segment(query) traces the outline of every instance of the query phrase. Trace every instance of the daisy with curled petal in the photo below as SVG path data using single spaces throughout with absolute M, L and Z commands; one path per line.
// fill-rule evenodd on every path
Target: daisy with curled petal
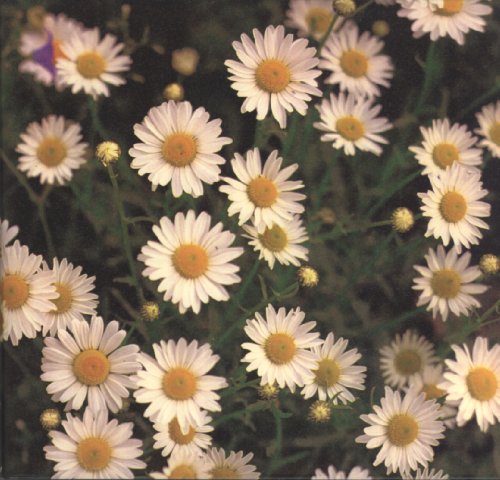
M 462 46 L 465 41 L 465 34 L 472 30 L 483 32 L 486 22 L 482 17 L 490 14 L 493 11 L 491 7 L 483 4 L 478 0 L 443 0 L 441 6 L 436 6 L 434 2 L 419 2 L 406 0 L 403 5 L 402 0 L 397 0 L 401 3 L 401 7 L 398 12 L 398 16 L 407 18 L 413 22 L 411 27 L 415 38 L 420 38 L 426 34 L 430 34 L 431 41 L 435 41 L 441 37 L 449 36 Z
M 206 455 L 204 459 L 207 467 L 209 479 L 229 479 L 254 480 L 260 478 L 260 473 L 256 471 L 256 467 L 248 463 L 254 457 L 253 453 L 248 453 L 245 457 L 243 451 L 231 451 L 228 457 L 225 452 L 221 447 L 220 449 L 212 448 Z
M 341 337 L 335 342 L 334 334 L 330 332 L 322 344 L 312 347 L 312 351 L 316 356 L 316 364 L 313 370 L 314 377 L 306 379 L 302 393 L 306 399 L 311 397 L 317 393 L 320 400 L 324 401 L 328 399 L 333 399 L 333 403 L 338 404 L 340 400 L 343 404 L 356 400 L 349 389 L 364 390 L 364 386 L 366 367 L 353 365 L 362 357 L 355 348 L 345 351 L 349 342 Z
M 198 343 L 195 339 L 190 344 L 182 337 L 177 343 L 172 340 L 166 342 L 162 340 L 159 344 L 153 344 L 155 359 L 144 353 L 138 357 L 144 369 L 137 371 L 136 384 L 138 389 L 134 393 L 137 403 L 149 403 L 144 415 L 156 423 L 167 424 L 176 417 L 182 435 L 188 435 L 192 425 L 202 425 L 204 416 L 202 409 L 210 411 L 220 411 L 219 396 L 213 391 L 227 387 L 226 378 L 207 374 L 219 360 L 219 355 L 214 355 L 209 343 L 198 347 Z
M 208 472 L 206 463 L 204 457 L 198 455 L 197 453 L 188 451 L 173 451 L 168 461 L 168 465 L 163 468 L 162 472 L 152 472 L 147 475 L 150 477 L 156 479 L 208 479 Z
M 1 305 L 0 326 L 0 332 L 3 340 L 9 339 L 15 347 L 23 335 L 29 338 L 34 338 L 42 326 L 45 313 L 55 308 L 53 301 L 58 295 L 53 283 L 54 277 L 53 272 L 40 270 L 42 262 L 42 257 L 30 253 L 27 246 L 21 246 L 18 240 L 12 245 L 3 249 L 0 259 L 0 301 Z
M 96 308 L 98 304 L 97 295 L 91 292 L 95 289 L 95 277 L 90 277 L 82 274 L 82 267 L 75 267 L 65 259 L 60 262 L 54 257 L 52 270 L 44 261 L 43 271 L 51 270 L 54 274 L 54 284 L 59 297 L 53 300 L 55 307 L 56 308 L 44 314 L 44 321 L 42 334 L 54 336 L 59 329 L 66 329 L 73 319 L 84 320 L 84 315 L 96 315 Z
M 492 155 L 497 158 L 500 158 L 500 100 L 495 103 L 484 106 L 480 112 L 476 114 L 476 118 L 479 124 L 479 128 L 474 132 L 483 137 L 479 143 L 480 147 L 488 148 Z
M 386 386 L 385 395 L 381 400 L 381 406 L 373 406 L 374 413 L 359 417 L 370 426 L 364 428 L 364 435 L 359 436 L 354 440 L 358 443 L 366 443 L 366 448 L 371 449 L 381 447 L 373 464 L 375 466 L 384 463 L 387 468 L 387 475 L 399 471 L 404 474 L 417 469 L 419 464 L 426 468 L 433 459 L 434 453 L 432 447 L 438 445 L 440 439 L 444 438 L 443 432 L 445 428 L 443 422 L 439 420 L 439 404 L 434 400 L 425 400 L 424 394 L 410 388 L 402 399 L 400 393 Z
M 69 331 L 61 329 L 57 332 L 58 338 L 45 337 L 45 346 L 42 351 L 42 371 L 41 380 L 48 382 L 47 392 L 52 395 L 53 401 L 66 403 L 65 410 L 80 409 L 86 399 L 89 409 L 96 413 L 108 409 L 115 413 L 123 406 L 123 399 L 129 396 L 128 388 L 134 388 L 134 384 L 130 377 L 141 367 L 136 358 L 140 348 L 136 344 L 119 347 L 126 335 L 126 330 L 119 330 L 118 321 L 111 321 L 105 327 L 102 317 L 93 316 L 90 322 L 74 319 L 69 326 Z
M 337 470 L 333 465 L 329 465 L 326 474 L 319 468 L 315 470 L 315 473 L 311 480 L 371 480 L 370 472 L 368 470 L 358 466 L 353 467 L 347 475 L 344 471 Z
M 380 368 L 386 384 L 399 389 L 407 385 L 414 375 L 418 373 L 422 373 L 426 366 L 436 363 L 438 359 L 435 355 L 434 346 L 422 336 L 418 335 L 415 331 L 408 330 L 402 335 L 397 334 L 395 338 L 390 345 L 387 345 L 380 349 Z
M 481 174 L 474 172 L 470 172 L 454 162 L 452 166 L 437 175 L 428 175 L 433 190 L 423 193 L 417 193 L 423 204 L 421 208 L 424 217 L 430 217 L 425 237 L 433 236 L 436 240 L 440 238 L 446 247 L 452 239 L 457 253 L 461 253 L 462 245 L 468 249 L 473 245 L 478 244 L 482 235 L 479 228 L 489 229 L 489 226 L 479 217 L 490 217 L 490 204 L 479 200 L 488 194 L 487 190 L 482 189 Z
M 277 121 L 282 129 L 286 128 L 287 119 L 286 112 L 298 111 L 300 115 L 305 115 L 308 107 L 307 102 L 311 100 L 311 96 L 321 96 L 321 91 L 317 88 L 318 82 L 314 79 L 321 75 L 321 71 L 314 68 L 318 65 L 319 59 L 315 57 L 316 49 L 308 46 L 307 39 L 295 39 L 290 33 L 285 36 L 284 26 L 267 26 L 263 36 L 257 29 L 253 30 L 254 42 L 245 34 L 241 34 L 241 42 L 235 41 L 232 45 L 240 61 L 230 60 L 225 61 L 232 83 L 231 87 L 238 92 L 237 96 L 245 98 L 241 108 L 241 113 L 257 111 L 257 119 L 261 120 L 266 117 L 270 107 L 273 116 Z
M 82 137 L 80 124 L 70 123 L 62 116 L 50 115 L 42 119 L 41 123 L 35 122 L 30 123 L 24 133 L 20 135 L 23 142 L 17 145 L 16 150 L 20 155 L 18 169 L 27 173 L 27 177 L 40 177 L 41 184 L 63 184 L 72 179 L 73 171 L 79 169 L 86 161 L 85 155 L 88 144 L 81 141 Z
M 415 154 L 418 162 L 425 167 L 422 173 L 423 175 L 436 174 L 441 172 L 456 162 L 471 171 L 480 172 L 476 166 L 482 164 L 482 153 L 481 149 L 473 148 L 478 139 L 468 131 L 466 126 L 456 123 L 450 126 L 449 120 L 447 118 L 443 120 L 439 119 L 432 122 L 432 127 L 426 128 L 421 126 L 420 131 L 423 137 L 422 146 L 412 146 L 408 149 Z
M 248 244 L 254 247 L 254 250 L 259 252 L 259 259 L 265 259 L 268 264 L 270 269 L 273 269 L 276 260 L 283 265 L 289 265 L 300 266 L 300 260 L 307 261 L 309 249 L 299 244 L 308 240 L 307 230 L 303 227 L 299 216 L 294 215 L 290 222 L 283 222 L 275 223 L 270 227 L 266 227 L 262 233 L 259 233 L 255 225 L 243 225 L 242 229 L 246 232 L 243 236 L 251 240 Z
M 171 183 L 173 196 L 178 198 L 185 192 L 197 197 L 203 194 L 203 182 L 209 184 L 219 181 L 220 170 L 219 166 L 225 162 L 224 158 L 217 154 L 223 146 L 232 142 L 231 138 L 221 137 L 221 119 L 209 120 L 209 115 L 204 108 L 200 107 L 193 112 L 193 106 L 188 102 L 176 102 L 171 100 L 149 110 L 142 123 L 134 125 L 134 133 L 143 143 L 136 143 L 128 152 L 133 158 L 131 167 L 138 170 L 139 175 L 147 174 L 154 190 L 159 186 L 165 186 Z
M 463 426 L 475 415 L 481 431 L 486 432 L 490 425 L 500 422 L 500 344 L 495 344 L 490 350 L 488 346 L 488 338 L 478 336 L 475 340 L 471 353 L 467 345 L 451 345 L 457 360 L 444 360 L 448 369 L 444 374 L 444 381 L 437 386 L 447 392 L 447 400 L 459 402 L 457 421 L 459 427 Z
M 320 121 L 313 123 L 314 127 L 326 133 L 321 135 L 321 142 L 332 142 L 332 149 L 343 149 L 345 155 L 355 155 L 356 149 L 373 153 L 378 156 L 383 152 L 379 144 L 388 144 L 387 140 L 379 134 L 392 128 L 392 124 L 385 117 L 377 117 L 381 109 L 380 105 L 372 106 L 372 101 L 353 94 L 340 93 L 338 97 L 330 93 L 330 98 L 322 100 L 321 105 L 317 106 L 320 116 Z
M 403 480 L 449 480 L 449 475 L 442 470 L 438 471 L 434 469 L 430 469 L 427 467 L 424 469 L 417 469 L 415 476 L 410 475 L 412 474 L 407 474 L 403 476 Z
M 367 32 L 359 33 L 358 25 L 351 21 L 347 21 L 340 30 L 329 36 L 321 52 L 321 60 L 318 67 L 333 73 L 324 81 L 328 84 L 339 84 L 340 90 L 353 94 L 357 97 L 372 97 L 380 95 L 380 86 L 389 87 L 393 74 L 393 67 L 389 56 L 379 54 L 384 45 L 383 41 Z
M 98 28 L 80 32 L 76 32 L 66 41 L 62 43 L 60 47 L 64 57 L 58 59 L 56 64 L 57 74 L 60 78 L 62 86 L 70 86 L 73 94 L 81 91 L 95 98 L 100 95 L 109 96 L 109 84 L 117 86 L 125 84 L 125 79 L 118 73 L 129 71 L 132 61 L 129 55 L 119 55 L 124 48 L 124 43 L 117 43 L 117 39 L 114 35 L 108 34 L 101 40 Z
M 249 351 L 240 361 L 250 363 L 245 370 L 250 371 L 257 370 L 257 374 L 261 377 L 261 385 L 277 383 L 281 389 L 287 386 L 294 393 L 296 386 L 302 387 L 308 378 L 315 376 L 312 372 L 316 365 L 315 356 L 309 349 L 322 343 L 318 333 L 309 331 L 316 326 L 316 322 L 303 322 L 305 315 L 298 307 L 287 312 L 283 306 L 276 312 L 273 306 L 269 304 L 266 309 L 266 320 L 257 312 L 255 318 L 246 320 L 245 334 L 255 343 L 246 342 L 242 344 L 242 348 Z
M 108 479 L 121 478 L 134 478 L 131 469 L 144 469 L 147 465 L 137 458 L 142 455 L 142 441 L 132 438 L 133 430 L 133 422 L 120 423 L 115 419 L 108 421 L 108 412 L 105 408 L 95 414 L 88 407 L 83 414 L 83 420 L 68 413 L 66 419 L 61 422 L 66 433 L 54 430 L 49 431 L 52 444 L 44 447 L 46 459 L 55 462 L 53 479 L 74 478 Z
M 431 247 L 425 256 L 427 267 L 415 265 L 414 267 L 422 276 L 414 279 L 413 290 L 422 291 L 417 302 L 417 306 L 428 304 L 427 310 L 432 310 L 434 319 L 440 313 L 443 321 L 447 320 L 449 310 L 458 317 L 462 314 L 467 315 L 472 308 L 479 308 L 481 303 L 473 296 L 485 292 L 488 287 L 484 285 L 472 283 L 482 274 L 479 266 L 469 266 L 471 255 L 469 251 L 459 257 L 454 249 L 450 249 L 446 254 L 444 248 L 440 245 L 435 252 Z
M 182 212 L 177 213 L 173 222 L 166 217 L 162 217 L 158 225 L 153 226 L 153 232 L 159 241 L 150 241 L 143 247 L 138 258 L 147 265 L 142 274 L 154 281 L 162 279 L 157 290 L 164 293 L 164 300 L 179 305 L 180 314 L 190 309 L 199 314 L 202 303 L 208 303 L 210 298 L 220 301 L 227 301 L 230 297 L 224 286 L 237 283 L 242 280 L 236 273 L 240 268 L 230 262 L 243 254 L 243 247 L 230 247 L 236 236 L 228 231 L 224 231 L 221 221 L 210 229 L 211 217 L 205 211 L 196 216 L 194 210 L 189 210 L 185 216 Z
M 19 232 L 19 227 L 15 225 L 9 226 L 9 222 L 7 219 L 3 220 L 0 217 L 0 257 L 1 257 L 3 249 L 16 237 Z
M 257 148 L 246 152 L 246 159 L 237 152 L 231 162 L 232 168 L 237 178 L 221 177 L 227 184 L 218 188 L 221 192 L 227 194 L 231 204 L 228 210 L 229 216 L 239 213 L 239 226 L 251 219 L 260 234 L 264 231 L 265 227 L 272 228 L 274 223 L 282 221 L 293 221 L 293 213 L 300 213 L 304 212 L 304 206 L 297 202 L 307 198 L 302 194 L 293 191 L 304 187 L 302 181 L 292 181 L 287 179 L 298 169 L 298 164 L 293 164 L 281 170 L 282 158 L 278 156 L 278 150 L 272 151 L 262 167 L 260 152 Z

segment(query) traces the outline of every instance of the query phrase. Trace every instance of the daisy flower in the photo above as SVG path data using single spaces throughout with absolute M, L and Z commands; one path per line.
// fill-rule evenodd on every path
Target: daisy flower
M 0 261 L 0 271 L 1 331 L 3 340 L 9 339 L 15 347 L 23 335 L 29 338 L 34 338 L 43 325 L 44 313 L 54 309 L 53 301 L 58 295 L 53 283 L 54 279 L 53 273 L 49 271 L 40 271 L 43 256 L 30 254 L 27 246 L 21 246 L 18 240 L 13 245 L 3 249 Z
M 9 222 L 7 219 L 3 220 L 0 217 L 0 257 L 2 256 L 2 252 L 5 247 L 19 234 L 19 229 L 17 225 L 9 226 Z
M 322 344 L 313 347 L 312 351 L 316 356 L 316 364 L 313 369 L 314 377 L 307 379 L 302 393 L 306 399 L 311 397 L 317 393 L 320 400 L 324 401 L 332 398 L 335 405 L 340 401 L 345 404 L 356 399 L 348 389 L 365 390 L 364 386 L 366 367 L 353 365 L 362 357 L 355 348 L 346 351 L 349 342 L 341 337 L 335 342 L 334 334 L 330 332 Z
M 71 87 L 72 94 L 82 91 L 86 94 L 91 95 L 94 99 L 99 95 L 109 96 L 108 84 L 118 86 L 127 83 L 118 73 L 128 71 L 133 60 L 127 55 L 119 55 L 125 44 L 119 43 L 114 35 L 108 34 L 101 40 L 98 28 L 80 32 L 76 32 L 66 41 L 59 46 L 64 56 L 58 59 L 56 64 L 57 74 L 61 79 L 62 85 Z
M 456 360 L 444 360 L 448 369 L 444 374 L 444 381 L 438 386 L 447 392 L 447 400 L 459 402 L 457 424 L 460 428 L 475 415 L 481 431 L 486 432 L 490 426 L 500 421 L 500 345 L 496 344 L 489 350 L 488 345 L 488 339 L 483 337 L 476 337 L 471 354 L 466 343 L 461 346 L 453 345 L 451 349 L 455 352 Z
M 208 475 L 207 466 L 204 457 L 200 457 L 197 453 L 188 451 L 174 451 L 168 460 L 168 465 L 163 468 L 162 472 L 153 472 L 148 474 L 149 477 L 156 479 L 207 479 Z
M 270 107 L 273 116 L 279 124 L 280 128 L 285 129 L 287 124 L 286 112 L 298 111 L 300 115 L 305 115 L 308 106 L 306 102 L 311 101 L 311 95 L 321 96 L 322 92 L 317 88 L 318 82 L 314 79 L 321 75 L 321 71 L 314 68 L 318 65 L 319 59 L 315 57 L 316 49 L 308 46 L 307 39 L 295 39 L 290 33 L 285 36 L 284 26 L 280 25 L 278 27 L 268 26 L 263 36 L 257 29 L 253 29 L 254 42 L 245 34 L 241 34 L 241 42 L 235 41 L 232 45 L 240 61 L 226 60 L 225 63 L 231 76 L 228 78 L 233 82 L 231 87 L 238 92 L 237 96 L 245 98 L 241 108 L 241 113 L 257 111 L 257 121 L 266 118 Z
M 413 22 L 411 27 L 415 38 L 419 38 L 426 34 L 430 34 L 431 41 L 435 41 L 441 37 L 449 36 L 462 46 L 465 41 L 465 34 L 470 30 L 482 32 L 486 24 L 485 20 L 481 17 L 489 14 L 493 11 L 491 7 L 480 3 L 480 0 L 443 0 L 442 6 L 437 6 L 432 2 L 413 2 L 406 0 L 398 12 L 398 16 L 407 18 Z
M 218 188 L 221 192 L 227 194 L 231 204 L 228 210 L 229 217 L 239 212 L 239 226 L 251 219 L 259 232 L 262 233 L 266 227 L 272 228 L 274 223 L 293 221 L 293 213 L 303 213 L 304 207 L 297 202 L 307 198 L 302 194 L 293 191 L 304 187 L 302 181 L 292 181 L 287 179 L 298 169 L 298 164 L 293 164 L 281 170 L 282 158 L 278 156 L 278 150 L 272 150 L 263 167 L 259 150 L 255 148 L 246 152 L 246 159 L 237 152 L 231 162 L 232 168 L 237 178 L 221 177 L 227 184 Z
M 203 211 L 197 218 L 193 210 L 189 210 L 185 216 L 182 212 L 177 213 L 173 222 L 166 217 L 161 217 L 159 225 L 153 226 L 153 232 L 159 241 L 148 241 L 147 245 L 143 246 L 139 258 L 146 266 L 142 274 L 154 281 L 161 279 L 158 290 L 164 293 L 164 300 L 179 305 L 179 313 L 184 313 L 190 308 L 196 313 L 200 313 L 201 303 L 208 303 L 210 298 L 220 301 L 228 301 L 229 295 L 223 285 L 231 285 L 240 282 L 241 278 L 236 273 L 240 268 L 230 262 L 243 254 L 243 247 L 230 247 L 236 236 L 228 231 L 224 231 L 221 221 L 210 229 L 211 217 Z
M 417 469 L 414 477 L 409 473 L 403 476 L 403 480 L 449 480 L 449 475 L 442 470 L 438 471 L 434 469 L 430 469 L 427 467 L 424 469 Z
M 204 108 L 193 109 L 189 102 L 176 102 L 171 100 L 149 110 L 142 123 L 134 125 L 134 133 L 143 143 L 134 144 L 128 153 L 133 157 L 131 167 L 138 170 L 139 175 L 148 174 L 148 179 L 151 183 L 154 191 L 158 185 L 165 186 L 171 182 L 173 197 L 179 197 L 185 192 L 197 197 L 203 194 L 203 182 L 210 184 L 219 181 L 220 170 L 218 166 L 225 162 L 224 158 L 217 154 L 223 146 L 232 142 L 231 138 L 221 137 L 221 119 L 209 120 L 209 115 Z
M 316 469 L 313 477 L 310 478 L 313 480 L 371 480 L 370 472 L 368 470 L 361 467 L 357 466 L 351 469 L 351 471 L 347 474 L 343 471 L 337 470 L 333 465 L 329 465 L 326 474 L 320 468 Z
M 439 404 L 434 400 L 425 400 L 425 395 L 411 388 L 402 399 L 400 393 L 386 386 L 385 395 L 381 400 L 381 406 L 373 406 L 374 412 L 359 418 L 370 425 L 364 428 L 364 435 L 359 436 L 354 440 L 358 443 L 365 443 L 368 449 L 381 447 L 373 464 L 375 466 L 384 463 L 387 468 L 387 475 L 400 471 L 403 475 L 412 470 L 416 470 L 419 464 L 426 468 L 433 459 L 434 453 L 432 447 L 438 445 L 440 439 L 444 438 L 443 432 L 445 428 L 443 422 L 437 419 L 440 415 Z
M 340 93 L 338 97 L 331 93 L 329 99 L 323 99 L 321 103 L 317 108 L 320 115 L 320 121 L 313 123 L 314 127 L 326 133 L 321 135 L 321 142 L 332 142 L 333 149 L 343 149 L 345 155 L 355 155 L 356 149 L 373 153 L 377 157 L 383 152 L 379 144 L 388 144 L 387 140 L 379 134 L 392 128 L 392 124 L 384 117 L 377 117 L 381 109 L 380 105 L 372 106 L 372 102 L 357 95 Z
M 436 252 L 431 247 L 425 256 L 427 267 L 415 265 L 414 267 L 421 276 L 414 279 L 413 290 L 422 291 L 417 302 L 417 306 L 428 304 L 427 310 L 432 310 L 434 319 L 440 313 L 443 321 L 446 321 L 450 310 L 455 316 L 467 315 L 473 307 L 480 308 L 480 303 L 473 295 L 481 294 L 487 290 L 486 285 L 471 283 L 482 275 L 479 266 L 469 266 L 471 255 L 469 251 L 459 257 L 454 249 L 450 249 L 446 254 L 443 246 L 438 246 Z
M 213 391 L 226 387 L 227 383 L 225 378 L 207 374 L 219 360 L 219 356 L 213 354 L 211 347 L 207 343 L 199 347 L 196 339 L 189 343 L 182 337 L 177 343 L 172 340 L 166 342 L 162 340 L 159 344 L 153 344 L 155 359 L 144 353 L 138 357 L 144 369 L 137 371 L 136 384 L 138 389 L 134 393 L 137 403 L 149 403 L 144 415 L 156 423 L 167 424 L 175 418 L 183 435 L 189 435 L 192 425 L 203 425 L 204 419 L 203 409 L 210 411 L 220 411 L 219 396 Z
M 44 261 L 43 270 L 51 270 L 55 276 L 54 283 L 59 297 L 53 300 L 56 308 L 44 314 L 44 321 L 42 334 L 54 336 L 59 329 L 66 329 L 73 319 L 84 320 L 84 315 L 96 315 L 96 308 L 98 304 L 97 295 L 91 292 L 95 289 L 95 277 L 90 277 L 82 274 L 82 267 L 75 267 L 65 259 L 60 262 L 54 257 L 52 270 Z
M 283 265 L 289 265 L 300 266 L 300 260 L 307 261 L 309 249 L 299 244 L 308 240 L 308 236 L 306 230 L 303 226 L 299 216 L 294 215 L 290 222 L 285 222 L 275 223 L 270 227 L 266 227 L 262 233 L 259 233 L 255 225 L 242 225 L 246 234 L 242 235 L 250 240 L 249 245 L 253 246 L 255 251 L 259 251 L 259 259 L 264 259 L 268 264 L 270 269 L 273 269 L 276 260 Z
M 123 399 L 129 396 L 128 388 L 134 388 L 134 383 L 129 377 L 141 367 L 136 358 L 140 348 L 136 345 L 120 346 L 126 335 L 126 330 L 119 330 L 118 321 L 111 321 L 105 327 L 102 317 L 93 316 L 90 323 L 75 319 L 69 325 L 69 331 L 61 329 L 57 332 L 58 338 L 45 337 L 45 346 L 42 351 L 41 380 L 48 382 L 47 391 L 52 397 L 52 401 L 67 403 L 64 410 L 79 410 L 86 399 L 89 409 L 96 412 L 108 409 L 115 413 L 123 406 Z
M 66 419 L 61 422 L 66 434 L 52 429 L 48 434 L 52 444 L 44 447 L 46 459 L 56 462 L 54 468 L 55 474 L 51 477 L 55 479 L 68 478 L 89 478 L 94 479 L 133 478 L 133 474 L 130 469 L 144 469 L 147 465 L 137 458 L 142 455 L 142 441 L 132 438 L 133 430 L 133 422 L 119 424 L 115 418 L 108 422 L 108 413 L 106 409 L 94 414 L 88 407 L 83 414 L 83 420 L 68 413 Z
M 437 362 L 438 358 L 435 355 L 434 346 L 422 336 L 418 335 L 415 331 L 408 330 L 402 335 L 397 334 L 395 338 L 390 345 L 387 345 L 380 349 L 380 368 L 386 384 L 392 387 L 401 388 L 405 386 L 415 374 L 422 373 L 426 366 Z
M 492 155 L 497 158 L 500 158 L 500 100 L 495 103 L 484 106 L 480 112 L 476 114 L 476 118 L 479 124 L 479 128 L 474 132 L 483 137 L 479 143 L 480 147 L 488 148 Z
M 462 245 L 468 249 L 473 245 L 478 244 L 482 235 L 478 228 L 490 229 L 488 225 L 479 217 L 490 217 L 490 205 L 479 200 L 487 195 L 489 191 L 482 189 L 481 175 L 475 172 L 471 172 L 455 163 L 438 175 L 429 175 L 432 191 L 417 193 L 423 204 L 421 208 L 424 217 L 431 217 L 424 237 L 433 236 L 437 239 L 441 238 L 445 247 L 452 240 L 457 253 L 461 253 Z
M 204 450 L 208 449 L 212 442 L 211 436 L 206 434 L 214 429 L 209 423 L 213 420 L 203 409 L 200 413 L 200 422 L 189 426 L 188 432 L 183 434 L 178 421 L 175 417 L 167 423 L 155 423 L 154 427 L 157 432 L 153 437 L 156 441 L 153 447 L 157 449 L 162 449 L 162 455 L 166 457 L 178 451 L 191 452 L 201 454 Z
M 466 126 L 456 123 L 450 126 L 448 118 L 443 120 L 433 120 L 432 127 L 426 128 L 421 126 L 420 131 L 423 137 L 422 146 L 412 146 L 408 148 L 411 152 L 415 153 L 418 163 L 424 166 L 423 175 L 438 174 L 454 163 L 458 163 L 471 171 L 480 172 L 476 166 L 482 164 L 482 150 L 477 148 L 473 148 L 477 141 L 477 137 L 475 137 L 468 131 Z
M 351 21 L 347 21 L 340 30 L 329 36 L 321 52 L 320 68 L 332 72 L 330 76 L 324 82 L 328 84 L 338 84 L 342 92 L 346 91 L 358 97 L 366 96 L 370 98 L 381 95 L 379 86 L 389 87 L 393 74 L 393 67 L 389 56 L 379 54 L 385 44 L 378 37 L 372 36 L 369 32 L 365 32 L 360 35 L 357 25 Z
M 305 315 L 298 307 L 287 312 L 283 306 L 277 313 L 270 303 L 266 309 L 266 320 L 257 312 L 255 318 L 247 320 L 244 330 L 247 335 L 254 343 L 247 342 L 242 344 L 242 348 L 250 351 L 240 360 L 249 364 L 246 369 L 248 372 L 256 370 L 261 379 L 261 385 L 277 383 L 281 389 L 287 386 L 293 393 L 296 386 L 302 387 L 308 378 L 314 376 L 312 370 L 316 367 L 315 355 L 308 349 L 322 343 L 318 333 L 309 331 L 316 326 L 316 322 L 303 322 Z
M 256 471 L 256 467 L 248 463 L 253 457 L 253 453 L 248 453 L 245 457 L 243 451 L 235 452 L 231 451 L 228 457 L 223 449 L 212 448 L 205 456 L 205 462 L 207 467 L 209 479 L 230 479 L 252 480 L 260 478 L 260 473 Z
M 79 169 L 86 161 L 85 155 L 88 144 L 81 141 L 82 137 L 80 124 L 70 123 L 62 116 L 50 115 L 42 119 L 41 123 L 33 122 L 29 124 L 25 132 L 20 135 L 23 142 L 17 145 L 16 150 L 20 155 L 18 169 L 27 173 L 27 177 L 40 177 L 41 184 L 63 184 L 72 179 L 73 171 Z

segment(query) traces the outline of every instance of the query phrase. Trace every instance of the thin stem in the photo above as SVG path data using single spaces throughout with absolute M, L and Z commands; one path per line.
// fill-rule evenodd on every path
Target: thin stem
M 364 10 L 373 3 L 374 3 L 374 0 L 369 0 L 363 4 L 356 9 L 350 16 L 351 19 L 353 17 Z
M 333 29 L 335 22 L 338 16 L 334 13 L 332 16 L 332 18 L 327 30 L 323 37 L 321 39 L 317 49 L 317 55 L 320 56 L 321 51 L 329 36 Z
M 500 81 L 496 81 L 498 82 L 489 90 L 482 95 L 477 98 L 469 103 L 467 103 L 467 107 L 460 111 L 456 117 L 456 120 L 460 120 L 464 117 L 478 109 L 478 108 L 489 100 L 497 96 L 500 91 Z
M 94 129 L 99 135 L 103 140 L 112 138 L 103 125 L 99 117 L 98 110 L 98 104 L 93 98 L 89 96 L 88 99 L 88 106 L 91 117 L 92 124 Z
M 28 182 L 26 178 L 15 166 L 10 160 L 7 156 L 3 150 L 1 152 L 2 159 L 9 169 L 15 176 L 19 183 L 24 187 L 33 203 L 37 204 L 40 202 L 40 198 L 31 187 Z
M 319 234 L 315 236 L 315 238 L 311 240 L 314 244 L 315 243 L 326 240 L 330 240 L 335 239 L 341 236 L 346 235 L 353 233 L 363 232 L 372 228 L 375 228 L 383 226 L 388 226 L 393 222 L 390 220 L 381 220 L 364 225 L 355 227 L 350 229 L 344 229 L 340 225 L 336 227 L 332 230 L 323 234 Z
M 52 185 L 47 185 L 44 190 L 41 197 L 39 202 L 37 204 L 38 208 L 38 212 L 44 233 L 48 251 L 51 258 L 57 257 L 53 239 L 51 233 L 48 222 L 46 214 L 46 200 L 49 194 L 52 189 Z

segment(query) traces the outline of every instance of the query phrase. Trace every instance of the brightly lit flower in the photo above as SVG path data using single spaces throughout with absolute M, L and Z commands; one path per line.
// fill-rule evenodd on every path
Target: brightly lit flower
M 212 448 L 206 455 L 204 459 L 207 467 L 209 479 L 227 479 L 254 480 L 260 478 L 260 473 L 256 471 L 256 467 L 248 463 L 253 459 L 253 453 L 248 453 L 245 457 L 243 451 L 231 451 L 228 457 L 223 449 Z

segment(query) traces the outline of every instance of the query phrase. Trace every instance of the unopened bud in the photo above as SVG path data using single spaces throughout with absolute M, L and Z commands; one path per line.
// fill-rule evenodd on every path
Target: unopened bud
M 46 409 L 41 413 L 40 418 L 40 422 L 44 429 L 49 430 L 55 429 L 59 426 L 61 421 L 61 417 L 59 411 L 51 408 L 52 409 Z
M 297 277 L 300 285 L 304 287 L 313 287 L 317 285 L 319 281 L 319 276 L 316 270 L 309 266 L 301 266 L 297 272 Z
M 355 12 L 356 8 L 356 3 L 352 0 L 334 0 L 333 3 L 333 8 L 335 12 L 339 15 L 344 16 L 349 16 L 353 14 Z
M 171 83 L 166 86 L 163 91 L 163 95 L 166 100 L 170 100 L 179 101 L 183 100 L 184 96 L 184 89 L 182 85 L 178 83 Z
M 391 216 L 391 220 L 394 230 L 400 233 L 404 233 L 409 231 L 413 227 L 414 223 L 414 218 L 413 214 L 409 209 L 404 207 L 401 207 L 394 210 Z
M 110 141 L 105 141 L 96 146 L 96 156 L 104 166 L 108 166 L 109 164 L 114 163 L 118 160 L 121 154 L 121 150 L 119 146 L 116 142 Z
M 183 75 L 188 76 L 192 75 L 196 71 L 199 60 L 199 56 L 198 52 L 194 49 L 189 47 L 184 48 L 172 51 L 172 68 L 179 73 Z

